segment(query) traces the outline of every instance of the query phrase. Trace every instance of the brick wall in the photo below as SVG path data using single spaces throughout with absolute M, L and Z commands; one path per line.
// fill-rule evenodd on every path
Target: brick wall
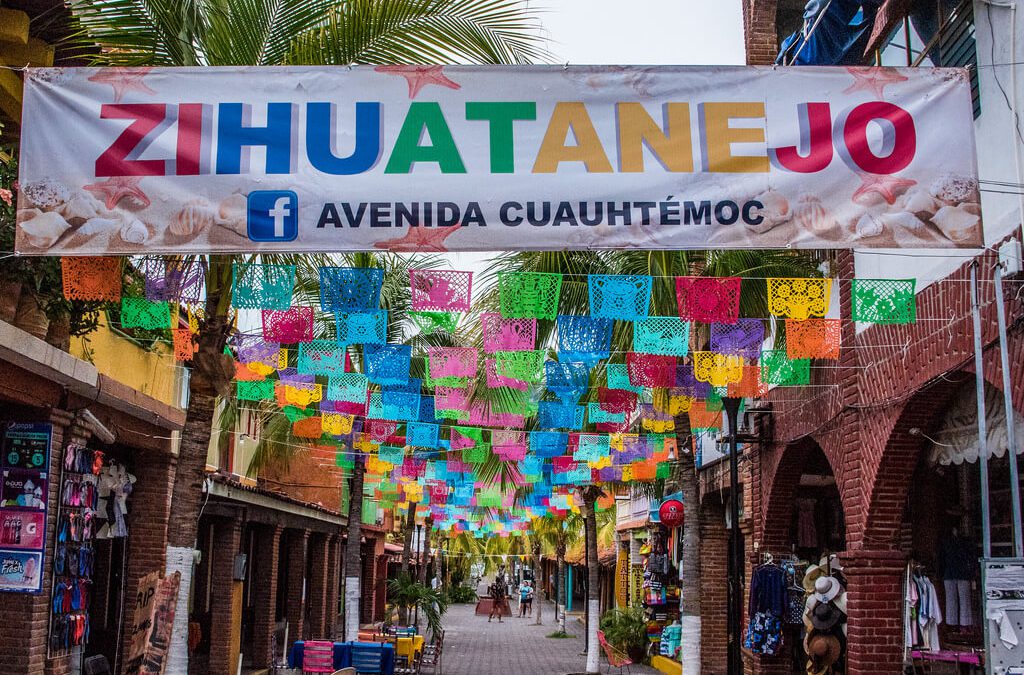
M 909 430 L 916 427 L 929 434 L 938 426 L 958 390 L 973 379 L 973 330 L 971 316 L 967 265 L 918 294 L 918 317 L 926 318 L 949 317 L 948 321 L 928 320 L 905 326 L 874 326 L 856 335 L 849 321 L 838 367 L 817 370 L 814 383 L 826 387 L 788 388 L 774 392 L 771 441 L 753 452 L 754 540 L 766 548 L 785 548 L 799 471 L 810 448 L 820 447 L 835 474 L 846 520 L 846 549 L 841 558 L 857 579 L 850 579 L 850 673 L 897 672 L 901 625 L 899 607 L 908 523 L 904 522 L 909 489 L 926 440 Z M 984 376 L 988 384 L 1001 390 L 993 286 L 983 280 L 980 284 L 984 350 Z M 1007 302 L 1010 363 L 1024 363 L 1024 336 L 1015 324 L 1024 314 L 1020 302 Z M 1011 385 L 1015 409 L 1024 413 L 1024 369 L 1014 368 Z M 849 282 L 840 283 L 842 316 L 849 317 Z M 989 253 L 978 260 L 984 276 L 988 276 L 995 258 Z M 840 270 L 840 277 L 852 277 L 852 269 Z
M 258 528 L 256 550 L 258 554 L 251 563 L 253 567 L 252 574 L 253 591 L 255 596 L 253 640 L 253 664 L 256 668 L 269 666 L 272 661 L 272 637 L 275 625 L 278 572 L 283 527 L 278 526 L 266 526 Z
M 210 567 L 211 575 L 211 611 L 210 632 L 209 675 L 233 675 L 236 671 L 238 646 L 232 638 L 233 634 L 241 620 L 241 616 L 235 616 L 233 594 L 235 585 L 241 583 L 234 580 L 234 561 L 241 548 L 242 523 L 240 519 L 223 518 L 215 520 L 214 529 L 215 544 Z
M 131 460 L 131 469 L 137 480 L 133 486 L 128 517 L 128 554 L 124 586 L 127 598 L 133 598 L 140 578 L 154 571 L 163 573 L 165 569 L 167 533 L 170 516 L 171 489 L 173 484 L 176 459 L 171 455 L 168 447 L 164 452 L 148 451 L 135 451 Z M 124 626 L 130 625 L 134 618 L 135 604 L 127 600 L 123 607 Z M 130 640 L 129 631 L 125 630 L 122 639 L 122 653 L 126 653 Z
M 289 625 L 289 635 L 297 639 L 301 636 L 306 638 L 304 589 L 306 581 L 306 572 L 307 568 L 306 559 L 310 537 L 310 529 L 287 530 L 286 536 L 287 550 L 282 553 L 288 556 L 287 576 L 288 596 L 286 615 Z
M 778 51 L 776 27 L 776 0 L 744 0 L 743 4 L 745 35 L 745 43 L 748 65 L 765 65 L 773 63 Z
M 308 580 L 307 609 L 309 624 L 306 629 L 307 636 L 313 639 L 321 639 L 328 636 L 327 615 L 327 589 L 330 572 L 329 567 L 329 535 L 318 533 L 311 536 L 309 544 L 309 556 L 310 576 Z
M 337 634 L 336 625 L 338 613 L 340 586 L 342 574 L 342 546 L 343 540 L 341 536 L 336 534 L 330 537 L 328 543 L 328 568 L 326 610 L 326 629 L 332 638 Z
M 728 585 L 727 572 L 728 550 L 728 531 L 725 527 L 725 506 L 718 501 L 717 496 L 710 496 L 704 499 L 701 516 L 701 590 L 700 597 L 702 613 L 701 624 L 701 651 L 702 673 L 706 675 L 725 675 L 727 662 L 727 603 Z

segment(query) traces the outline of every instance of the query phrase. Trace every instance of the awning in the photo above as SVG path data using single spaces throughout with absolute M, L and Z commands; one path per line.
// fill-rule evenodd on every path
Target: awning
M 929 455 L 929 461 L 934 464 L 948 465 L 953 464 L 958 465 L 964 462 L 975 463 L 979 458 L 979 447 L 975 385 L 973 379 L 961 388 L 955 398 L 938 431 L 930 435 L 933 440 Z M 1001 391 L 986 384 L 985 396 L 987 435 L 986 444 L 989 457 L 1005 457 L 1008 447 L 1008 439 L 1003 395 Z M 1020 414 L 1014 414 L 1017 455 L 1024 454 L 1024 419 Z

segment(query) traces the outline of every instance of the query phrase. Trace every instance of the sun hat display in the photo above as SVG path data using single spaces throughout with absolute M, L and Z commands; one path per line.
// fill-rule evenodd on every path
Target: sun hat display
M 819 602 L 827 603 L 831 601 L 841 592 L 842 588 L 838 580 L 833 577 L 827 576 L 821 576 L 814 583 L 814 590 L 815 596 Z
M 808 670 L 808 675 L 823 675 L 829 671 L 839 658 L 841 651 L 841 646 L 836 636 L 818 634 L 809 638 L 807 651 L 809 659 Z
M 843 619 L 843 613 L 830 602 L 820 602 L 811 610 L 810 617 L 811 625 L 815 630 L 822 631 L 829 631 L 837 625 Z
M 806 593 L 810 594 L 814 593 L 816 580 L 825 575 L 825 570 L 819 566 L 811 564 L 806 570 L 802 581 L 802 585 Z

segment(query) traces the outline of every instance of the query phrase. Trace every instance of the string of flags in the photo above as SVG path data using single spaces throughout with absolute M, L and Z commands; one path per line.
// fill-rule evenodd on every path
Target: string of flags
M 239 263 L 232 268 L 231 303 L 236 309 L 259 310 L 260 331 L 232 336 L 228 349 L 235 361 L 235 397 L 260 409 L 275 408 L 290 421 L 292 436 L 334 455 L 337 466 L 351 467 L 354 453 L 363 453 L 367 472 L 366 494 L 386 506 L 417 507 L 453 532 L 514 534 L 528 529 L 530 518 L 573 508 L 572 488 L 591 483 L 650 481 L 668 476 L 669 460 L 676 456 L 677 417 L 686 412 L 693 432 L 721 428 L 722 396 L 750 398 L 766 395 L 771 387 L 809 384 L 812 361 L 840 358 L 842 320 L 829 317 L 832 278 L 802 278 L 676 277 L 677 316 L 651 316 L 653 277 L 638 275 L 590 275 L 587 279 L 589 314 L 559 314 L 562 274 L 502 271 L 495 276 L 499 311 L 479 313 L 479 342 L 473 347 L 431 346 L 420 349 L 388 342 L 389 312 L 379 306 L 385 271 L 377 268 L 324 267 L 319 270 L 320 311 L 333 317 L 334 339 L 318 337 L 318 308 L 293 305 L 297 269 L 291 265 Z M 121 327 L 170 331 L 175 359 L 187 362 L 195 355 L 206 269 L 198 259 L 122 258 L 62 258 L 64 295 L 69 299 L 120 303 Z M 472 312 L 473 273 L 468 271 L 417 269 L 409 271 L 410 321 L 422 335 L 454 331 L 464 313 Z M 853 279 L 851 320 L 878 324 L 911 324 L 916 320 L 915 280 Z M 771 335 L 763 319 L 740 317 L 741 291 L 749 283 L 764 283 L 774 330 L 784 330 L 784 347 L 764 348 Z M 632 349 L 611 363 L 615 322 L 632 324 Z M 551 344 L 538 344 L 538 321 L 554 322 Z M 699 325 L 705 348 L 690 351 Z M 491 394 L 474 395 L 480 374 Z

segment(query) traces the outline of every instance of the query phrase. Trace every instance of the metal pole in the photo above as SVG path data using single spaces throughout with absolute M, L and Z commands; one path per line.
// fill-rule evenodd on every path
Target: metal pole
M 738 415 L 741 399 L 733 397 L 722 397 L 722 403 L 727 417 L 729 441 L 730 503 L 731 526 L 729 534 L 728 581 L 728 626 L 729 632 L 728 655 L 728 675 L 741 675 L 743 671 L 741 656 L 742 602 L 742 556 L 740 551 L 738 466 L 737 437 Z
M 1011 487 L 1012 510 L 1015 558 L 1024 558 L 1024 533 L 1022 533 L 1022 522 L 1019 480 L 1015 435 L 1015 416 L 1012 399 L 1012 390 L 1007 337 L 1007 330 L 1002 285 L 1002 263 L 998 263 L 994 270 L 994 282 L 1000 350 L 1004 401 L 1007 429 L 1008 453 Z
M 987 446 L 987 430 L 985 409 L 983 359 L 980 309 L 977 278 L 978 262 L 974 261 L 970 269 L 970 285 L 973 325 L 975 357 L 977 410 L 979 443 L 979 455 L 983 540 L 983 555 L 986 559 L 991 557 L 991 533 L 989 503 L 989 480 Z

